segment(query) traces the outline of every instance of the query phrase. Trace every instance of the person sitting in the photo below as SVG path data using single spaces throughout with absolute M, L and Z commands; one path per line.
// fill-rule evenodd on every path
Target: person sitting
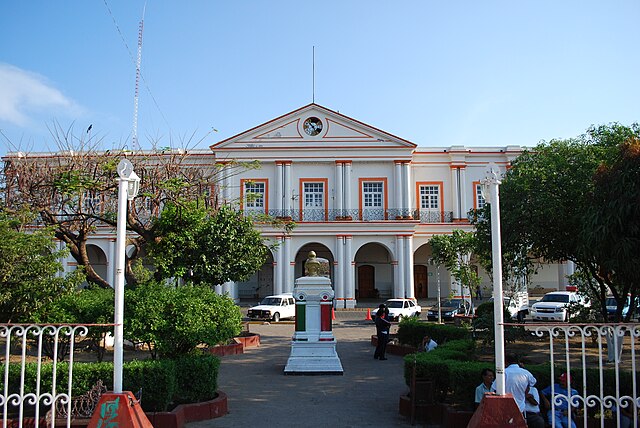
M 475 408 L 478 407 L 485 393 L 489 393 L 494 391 L 491 388 L 492 384 L 495 379 L 495 373 L 492 369 L 488 368 L 484 368 L 481 372 L 482 382 L 475 390 Z
M 528 390 L 525 395 L 525 409 L 524 414 L 527 425 L 528 428 L 545 428 L 545 420 L 541 414 L 540 405 L 540 396 L 537 388 L 532 386 Z
M 420 346 L 418 350 L 421 352 L 429 352 L 436 348 L 438 345 L 429 335 L 425 335 Z
M 555 383 L 553 386 L 553 398 L 552 395 L 552 386 L 545 387 L 541 392 L 549 401 L 553 407 L 551 407 L 548 413 L 548 423 L 553 424 L 555 419 L 555 426 L 563 428 L 577 428 L 573 414 L 571 414 L 571 424 L 569 424 L 569 412 L 574 409 L 570 408 L 571 397 L 578 395 L 577 390 L 571 388 L 569 392 L 568 385 L 570 381 L 570 376 L 566 373 L 562 373 L 559 379 L 559 383 Z

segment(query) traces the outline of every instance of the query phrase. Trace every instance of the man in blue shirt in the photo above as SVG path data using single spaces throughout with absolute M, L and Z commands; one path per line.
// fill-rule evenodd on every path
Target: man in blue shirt
M 573 413 L 571 416 L 571 424 L 569 424 L 569 418 L 570 408 L 569 403 L 572 396 L 578 395 L 578 391 L 572 388 L 571 388 L 570 392 L 567 387 L 569 380 L 569 376 L 567 373 L 563 373 L 559 378 L 559 383 L 555 383 L 553 386 L 553 398 L 552 395 L 552 387 L 548 386 L 541 391 L 542 394 L 546 396 L 550 403 L 555 406 L 548 412 L 548 420 L 551 425 L 555 418 L 555 426 L 565 428 L 576 428 L 576 424 L 573 418 Z

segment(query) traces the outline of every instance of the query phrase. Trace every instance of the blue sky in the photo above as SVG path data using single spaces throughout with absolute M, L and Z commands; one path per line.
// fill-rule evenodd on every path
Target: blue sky
M 174 145 L 202 148 L 312 102 L 312 49 L 315 45 L 315 102 L 425 147 L 457 145 L 477 146 L 536 145 L 539 141 L 580 135 L 591 125 L 616 121 L 627 125 L 640 119 L 640 3 L 636 1 L 545 0 L 517 1 L 359 1 L 146 1 L 138 123 L 139 143 L 144 148 Z M 0 136 L 2 154 L 17 148 L 28 151 L 57 150 L 49 131 L 55 121 L 65 130 L 72 126 L 75 135 L 89 138 L 85 130 L 92 124 L 91 138 L 107 149 L 131 143 L 138 26 L 145 2 L 141 0 L 24 1 L 5 0 L 0 3 Z

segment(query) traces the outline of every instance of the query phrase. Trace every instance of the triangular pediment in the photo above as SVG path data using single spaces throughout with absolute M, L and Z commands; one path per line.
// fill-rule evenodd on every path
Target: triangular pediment
M 257 147 L 262 149 L 305 148 L 343 148 L 350 147 L 354 148 L 383 149 L 403 148 L 408 149 L 416 148 L 415 144 L 339 113 L 316 104 L 310 104 L 210 146 L 212 150 L 230 150 Z

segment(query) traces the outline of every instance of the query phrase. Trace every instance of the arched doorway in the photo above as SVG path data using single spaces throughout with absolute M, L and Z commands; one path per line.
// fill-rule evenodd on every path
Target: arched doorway
M 416 298 L 428 298 L 428 271 L 427 266 L 421 265 L 414 265 L 414 293 Z
M 365 244 L 357 250 L 355 257 L 356 270 L 357 278 L 356 279 L 358 298 L 366 298 L 365 295 L 369 295 L 372 298 L 388 298 L 393 297 L 394 283 L 394 267 L 392 264 L 392 258 L 389 249 L 381 244 L 373 242 Z M 359 276 L 364 273 L 365 279 Z M 365 289 L 359 288 L 364 285 Z
M 376 289 L 375 288 L 375 270 L 374 266 L 368 265 L 363 265 L 358 267 L 357 271 L 358 281 L 357 298 L 375 298 L 379 297 Z
M 256 272 L 246 281 L 237 283 L 238 291 L 238 295 L 240 299 L 259 300 L 266 296 L 274 294 L 274 259 L 271 250 L 268 250 L 266 260 L 257 272 Z

